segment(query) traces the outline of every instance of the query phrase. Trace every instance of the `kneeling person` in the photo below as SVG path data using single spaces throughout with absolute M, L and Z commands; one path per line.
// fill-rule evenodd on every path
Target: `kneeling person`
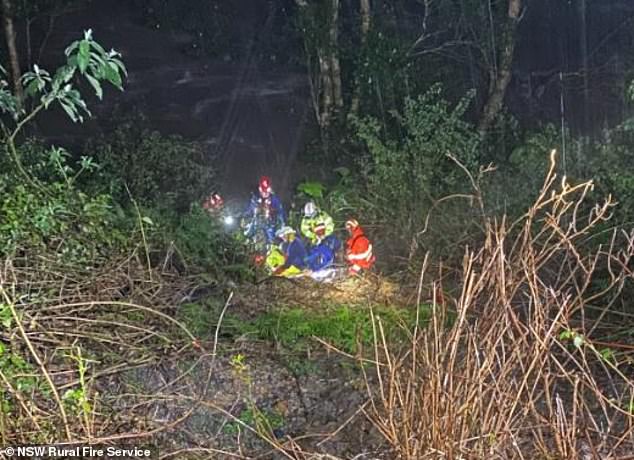
M 284 226 L 277 232 L 276 236 L 283 240 L 280 249 L 284 257 L 284 263 L 280 265 L 274 270 L 274 274 L 280 276 L 290 276 L 301 275 L 305 267 L 306 251 L 305 247 L 300 238 L 297 238 L 295 230 L 288 226 Z
M 371 268 L 375 261 L 372 245 L 360 226 L 358 222 L 354 219 L 349 219 L 345 225 L 351 237 L 346 241 L 346 260 L 349 265 L 349 274 L 358 274 L 363 270 L 367 270 Z
M 304 207 L 304 216 L 301 222 L 301 234 L 308 239 L 311 245 L 317 245 L 332 235 L 334 231 L 334 222 L 331 216 L 324 211 L 319 209 L 314 202 L 310 201 Z

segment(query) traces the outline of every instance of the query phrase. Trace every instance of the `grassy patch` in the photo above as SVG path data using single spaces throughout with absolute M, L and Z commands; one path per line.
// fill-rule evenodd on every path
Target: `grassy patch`
M 298 308 L 282 309 L 265 314 L 250 322 L 232 322 L 239 332 L 263 340 L 275 341 L 285 347 L 299 351 L 306 349 L 313 337 L 318 337 L 348 353 L 356 353 L 359 343 L 366 347 L 373 343 L 373 328 L 370 309 L 356 306 L 333 306 L 317 310 Z M 376 318 L 380 318 L 387 335 L 397 339 L 401 337 L 405 338 L 408 331 L 414 327 L 416 319 L 416 308 L 374 307 L 372 310 Z M 430 306 L 421 304 L 419 320 L 425 324 L 429 316 Z

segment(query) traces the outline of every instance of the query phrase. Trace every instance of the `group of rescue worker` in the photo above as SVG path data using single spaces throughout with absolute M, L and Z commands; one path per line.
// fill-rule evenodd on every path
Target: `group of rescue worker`
M 266 246 L 266 254 L 263 258 L 267 268 L 273 275 L 289 277 L 308 275 L 318 280 L 325 279 L 332 275 L 337 254 L 342 248 L 341 242 L 335 234 L 335 224 L 331 216 L 312 201 L 308 201 L 303 208 L 303 214 L 298 232 L 288 224 L 281 199 L 274 193 L 269 176 L 260 177 L 258 192 L 253 194 L 247 208 L 242 217 L 244 235 L 248 240 L 254 238 L 258 232 L 264 235 Z M 344 257 L 349 274 L 356 275 L 373 267 L 375 260 L 371 243 L 356 219 L 348 219 L 344 225 L 349 235 L 345 245 Z M 204 209 L 213 210 L 220 209 L 225 205 L 220 194 L 214 193 L 203 204 Z

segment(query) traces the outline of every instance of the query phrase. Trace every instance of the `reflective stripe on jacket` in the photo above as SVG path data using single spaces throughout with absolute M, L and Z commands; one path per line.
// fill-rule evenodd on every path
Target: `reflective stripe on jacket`
M 347 245 L 346 258 L 349 264 L 362 268 L 367 269 L 371 268 L 375 261 L 372 245 L 369 240 L 365 235 L 360 227 L 356 227 L 353 231 L 351 237 L 347 240 L 346 245 Z
M 319 211 L 317 215 L 311 218 L 309 217 L 303 217 L 301 224 L 301 232 L 303 236 L 310 240 L 313 245 L 321 238 L 331 235 L 334 231 L 334 222 L 331 216 L 327 213 L 323 211 Z

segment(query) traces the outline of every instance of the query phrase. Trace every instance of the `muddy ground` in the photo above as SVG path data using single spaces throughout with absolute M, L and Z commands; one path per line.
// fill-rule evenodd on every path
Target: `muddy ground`
M 283 458 L 264 438 L 283 443 L 293 438 L 305 451 L 332 455 L 338 458 L 390 458 L 387 449 L 381 437 L 360 409 L 369 401 L 367 382 L 374 382 L 375 376 L 370 367 L 364 373 L 357 360 L 329 348 L 315 340 L 307 348 L 291 349 L 272 341 L 264 341 L 251 336 L 230 333 L 229 319 L 224 320 L 215 332 L 211 330 L 200 343 L 200 348 L 172 352 L 145 366 L 130 370 L 100 381 L 101 393 L 106 395 L 104 404 L 115 413 L 136 414 L 140 429 L 175 424 L 153 439 L 163 452 L 200 447 L 216 449 L 228 453 L 213 458 L 231 458 L 233 454 L 250 458 Z M 390 304 L 400 297 L 398 286 L 386 280 L 371 278 L 344 281 L 332 286 L 318 286 L 310 280 L 289 281 L 277 277 L 249 287 L 241 286 L 227 308 L 227 315 L 242 321 L 248 321 L 286 304 L 307 309 L 316 309 L 332 303 L 372 301 L 376 304 Z M 197 298 L 197 302 L 218 302 L 217 297 Z M 209 313 L 218 318 L 217 310 Z

